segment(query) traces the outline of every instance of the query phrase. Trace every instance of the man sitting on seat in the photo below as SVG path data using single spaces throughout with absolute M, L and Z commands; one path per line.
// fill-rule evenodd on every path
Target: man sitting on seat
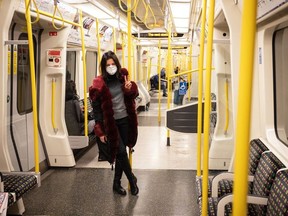
M 167 97 L 166 88 L 166 83 L 167 81 L 165 79 L 166 75 L 166 71 L 165 68 L 162 68 L 160 73 L 161 79 L 161 88 L 163 91 L 163 97 Z M 158 74 L 155 75 L 150 78 L 151 91 L 153 89 L 158 89 L 159 83 L 159 78 Z

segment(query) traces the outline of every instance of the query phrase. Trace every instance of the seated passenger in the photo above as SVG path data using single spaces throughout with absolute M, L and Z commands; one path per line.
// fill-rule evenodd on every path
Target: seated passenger
M 80 106 L 79 100 L 79 96 L 77 94 L 75 82 L 73 80 L 69 80 L 69 76 L 66 82 L 66 90 L 65 101 L 66 99 L 65 106 L 65 119 L 68 132 L 69 135 L 75 136 L 79 136 L 84 135 L 84 115 L 83 111 Z M 90 135 L 93 131 L 95 122 L 93 121 L 95 120 L 92 120 L 88 122 L 88 132 Z
M 179 69 L 178 65 L 174 70 L 174 73 L 177 74 L 178 74 L 179 70 Z
M 163 97 L 167 97 L 166 88 L 166 81 L 162 80 L 166 78 L 166 72 L 165 68 L 162 68 L 160 73 L 161 79 L 161 88 L 163 91 Z M 158 89 L 159 83 L 159 78 L 158 74 L 155 75 L 150 78 L 150 81 L 151 89 Z

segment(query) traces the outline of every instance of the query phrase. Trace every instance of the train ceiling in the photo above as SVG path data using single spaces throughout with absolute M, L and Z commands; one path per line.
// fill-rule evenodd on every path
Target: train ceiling
M 202 0 L 131 0 L 131 7 L 135 6 L 132 11 L 132 16 L 135 22 L 144 30 L 149 30 L 162 29 L 166 31 L 168 27 L 168 20 L 170 16 L 172 27 L 172 31 L 176 33 L 182 33 L 186 34 L 196 27 L 199 19 L 199 15 L 201 11 L 201 6 Z M 118 10 L 122 10 L 119 6 L 119 0 L 109 0 L 109 2 L 115 6 Z M 127 0 L 121 0 L 121 4 L 122 8 L 126 9 Z
M 172 26 L 172 32 L 177 33 L 183 33 L 188 36 L 196 28 L 199 23 L 199 16 L 201 12 L 201 0 L 131 0 L 132 7 L 135 6 L 132 11 L 132 15 L 133 25 L 132 32 L 151 31 L 166 31 L 168 28 L 168 24 L 169 16 Z M 127 0 L 121 0 L 121 8 L 119 5 L 120 0 L 63 0 L 63 1 L 83 10 L 85 12 L 98 18 L 103 22 L 111 25 L 114 27 L 121 27 L 119 23 L 126 24 L 126 13 L 121 10 L 122 9 L 126 10 Z M 114 24 L 111 22 L 114 18 Z

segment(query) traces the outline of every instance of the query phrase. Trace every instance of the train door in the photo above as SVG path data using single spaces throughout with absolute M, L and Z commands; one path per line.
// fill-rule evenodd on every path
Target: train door
M 8 79 L 8 98 L 7 102 L 8 106 L 8 117 L 7 115 L 8 123 L 8 135 L 9 151 L 14 170 L 21 171 L 28 171 L 34 167 L 34 151 L 33 122 L 32 94 L 31 89 L 31 83 L 28 41 L 28 36 L 23 26 L 14 23 L 10 31 L 10 36 L 11 44 L 8 49 L 10 51 L 9 58 L 9 65 L 10 67 Z M 33 39 L 34 44 L 35 62 L 37 68 L 37 46 L 38 48 L 37 39 L 37 32 L 34 32 Z
M 72 48 L 68 48 L 66 55 L 66 85 L 69 83 L 68 81 L 69 79 L 74 81 L 76 85 L 76 93 L 78 94 L 79 98 L 80 107 L 83 108 L 84 102 L 84 94 L 88 97 L 89 87 L 91 86 L 93 78 L 97 75 L 97 53 L 92 51 L 86 51 L 86 85 L 88 89 L 84 90 L 83 79 L 84 76 L 83 71 L 83 64 L 81 60 L 82 52 L 78 49 Z M 79 152 L 80 155 L 82 150 L 79 150 L 94 144 L 95 142 L 93 136 L 89 136 L 88 141 L 86 137 L 80 136 L 79 131 L 79 124 L 72 124 L 78 120 L 71 118 L 71 114 L 76 113 L 71 110 L 71 104 L 69 98 L 65 103 L 65 120 L 67 129 L 69 136 L 69 141 L 70 145 L 73 150 L 74 156 L 77 157 Z M 92 118 L 93 114 L 92 113 L 92 107 L 89 98 L 87 98 L 88 108 L 88 118 Z M 92 124 L 88 123 L 88 133 L 90 133 L 93 128 Z M 68 89 L 67 86 L 66 87 L 66 94 Z M 67 100 L 67 95 L 65 99 Z
M 87 70 L 87 80 L 86 78 L 87 83 L 87 87 L 86 92 L 90 91 L 89 90 L 89 88 L 92 84 L 93 79 L 97 76 L 97 53 L 92 51 L 87 51 L 86 54 Z
M 81 59 L 82 53 L 79 49 L 69 48 L 67 49 L 66 68 L 66 72 L 69 72 L 69 76 L 70 75 L 72 80 L 75 81 L 76 85 L 77 93 L 79 95 L 80 99 L 83 99 L 84 93 L 83 76 L 83 67 Z M 85 92 L 86 93 L 88 93 L 89 89 L 89 88 L 92 84 L 93 79 L 97 76 L 97 52 L 93 51 L 87 51 L 86 54 L 86 84 L 87 88 Z

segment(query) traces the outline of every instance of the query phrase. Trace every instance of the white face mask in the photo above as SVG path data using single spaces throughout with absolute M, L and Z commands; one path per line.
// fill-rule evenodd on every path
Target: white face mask
M 117 71 L 117 66 L 113 65 L 109 65 L 111 66 L 107 66 L 106 69 L 107 73 L 110 75 L 114 75 Z

